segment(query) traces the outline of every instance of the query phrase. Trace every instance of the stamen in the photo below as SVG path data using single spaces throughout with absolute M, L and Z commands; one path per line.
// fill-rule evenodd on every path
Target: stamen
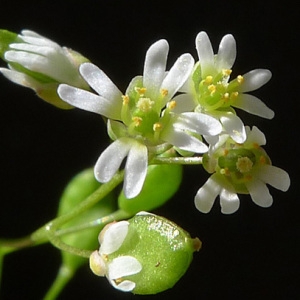
M 238 83 L 241 84 L 244 82 L 244 77 L 240 75 L 238 75 L 237 78 Z
M 153 131 L 155 131 L 156 132 L 161 130 L 162 128 L 162 124 L 160 123 L 155 123 L 153 126 Z
M 211 95 L 213 95 L 216 91 L 216 86 L 212 84 L 208 86 L 208 90 L 209 90 Z
M 223 76 L 230 76 L 232 72 L 232 70 L 230 69 L 223 69 L 222 72 Z
M 210 75 L 206 77 L 204 81 L 205 84 L 211 84 L 213 81 L 213 76 L 210 76 Z
M 143 120 L 141 117 L 138 117 L 136 116 L 132 118 L 132 122 L 133 121 L 135 127 L 139 127 L 141 124 Z
M 162 96 L 164 96 L 164 97 L 168 95 L 168 90 L 166 89 L 161 89 L 161 91 L 160 91 Z
M 135 87 L 135 91 L 141 96 L 145 96 L 144 95 L 146 92 L 146 88 L 144 87 Z
M 128 104 L 130 99 L 128 95 L 122 95 L 123 103 L 123 105 L 127 105 Z
M 171 110 L 175 108 L 176 106 L 176 101 L 173 100 L 171 101 L 167 104 L 167 108 L 171 109 Z

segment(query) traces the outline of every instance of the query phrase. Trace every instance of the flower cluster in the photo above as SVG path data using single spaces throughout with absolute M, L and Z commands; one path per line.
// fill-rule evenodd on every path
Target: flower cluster
M 48 94 L 49 89 L 47 80 L 55 84 L 55 89 L 62 103 L 105 116 L 109 136 L 113 142 L 101 153 L 94 167 L 94 173 L 97 180 L 102 183 L 109 182 L 126 159 L 123 190 L 127 199 L 136 197 L 142 190 L 147 173 L 148 165 L 157 163 L 155 159 L 172 148 L 183 163 L 196 154 L 204 153 L 204 168 L 214 174 L 198 192 L 195 199 L 196 207 L 203 212 L 209 211 L 216 195 L 220 194 L 223 213 L 233 213 L 238 207 L 238 193 L 248 193 L 256 203 L 267 207 L 272 201 L 264 185 L 254 178 L 264 177 L 263 181 L 287 191 L 290 183 L 288 174 L 271 166 L 271 161 L 262 149 L 249 144 L 249 140 L 263 135 L 255 126 L 252 131 L 247 129 L 235 110 L 241 109 L 249 113 L 269 119 L 274 118 L 274 112 L 259 99 L 248 93 L 261 87 L 271 79 L 271 71 L 264 69 L 256 69 L 231 80 L 232 68 L 236 58 L 236 41 L 229 33 L 222 38 L 217 54 L 214 54 L 212 45 L 206 32 L 201 32 L 196 36 L 197 61 L 188 53 L 182 54 L 168 71 L 166 68 L 169 46 L 167 41 L 162 39 L 151 45 L 146 54 L 142 75 L 133 78 L 123 94 L 101 69 L 84 58 L 31 31 L 24 30 L 21 35 L 10 39 L 15 41 L 6 45 L 6 51 L 2 50 L 4 59 L 9 63 L 10 69 L 0 69 L 3 74 L 13 81 L 33 88 L 41 95 Z M 284 185 L 274 182 L 274 176 L 283 177 Z M 248 163 L 248 171 L 240 170 L 240 165 Z M 260 160 L 259 155 L 264 158 L 264 166 L 258 167 Z M 263 198 L 257 200 L 257 193 Z M 265 143 L 254 142 L 259 146 Z M 226 164 L 235 165 L 230 168 Z

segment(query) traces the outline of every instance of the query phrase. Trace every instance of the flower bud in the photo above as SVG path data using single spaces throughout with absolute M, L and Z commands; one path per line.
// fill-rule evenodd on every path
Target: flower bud
M 38 96 L 47 102 L 62 109 L 69 109 L 73 107 L 60 99 L 57 93 L 57 88 L 60 83 L 66 83 L 84 89 L 89 89 L 88 85 L 81 76 L 78 70 L 80 64 L 89 60 L 80 54 L 70 49 L 60 46 L 51 40 L 44 37 L 34 32 L 27 30 L 23 30 L 20 35 L 4 30 L 0 30 L 0 55 L 2 59 L 8 63 L 8 68 L 0 68 L 0 72 L 6 77 L 13 82 L 32 89 L 36 92 Z
M 107 225 L 99 235 L 100 249 L 92 254 L 90 258 L 90 266 L 93 272 L 99 276 L 106 276 L 110 283 L 117 289 L 127 292 L 131 291 L 135 294 L 156 294 L 172 287 L 184 274 L 192 261 L 193 253 L 201 248 L 201 243 L 198 238 L 192 239 L 188 233 L 172 222 L 162 217 L 152 214 L 144 212 L 140 212 L 128 221 L 123 221 L 114 223 Z

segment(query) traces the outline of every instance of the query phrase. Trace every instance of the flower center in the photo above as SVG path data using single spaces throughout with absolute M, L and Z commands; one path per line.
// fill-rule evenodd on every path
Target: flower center
M 214 76 L 210 75 L 207 76 L 198 83 L 198 89 L 196 85 L 198 100 L 201 107 L 208 111 L 215 110 L 221 108 L 226 108 L 233 104 L 235 100 L 239 94 L 237 90 L 238 86 L 243 83 L 243 77 L 240 75 L 235 79 L 228 83 L 232 70 L 228 69 L 221 70 L 221 72 Z

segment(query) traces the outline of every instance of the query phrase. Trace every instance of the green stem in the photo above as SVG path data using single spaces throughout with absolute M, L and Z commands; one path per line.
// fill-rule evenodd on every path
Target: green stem
M 61 265 L 59 269 L 58 273 L 55 279 L 47 293 L 43 299 L 44 300 L 52 300 L 57 299 L 58 296 L 66 285 L 72 278 L 74 274 L 74 270 L 73 270 L 67 266 L 63 265 Z
M 202 164 L 202 157 L 160 157 L 158 156 L 153 159 L 152 158 L 151 164 L 174 164 L 191 165 L 195 165 Z
M 124 175 L 124 171 L 119 171 L 121 172 L 116 173 L 112 179 L 108 182 L 102 185 L 93 193 L 77 206 L 70 212 L 55 219 L 51 221 L 36 231 L 31 235 L 31 239 L 34 243 L 47 238 L 55 236 L 55 231 L 61 226 L 65 223 L 69 221 L 90 208 L 106 196 L 110 192 L 119 184 L 123 181 Z

